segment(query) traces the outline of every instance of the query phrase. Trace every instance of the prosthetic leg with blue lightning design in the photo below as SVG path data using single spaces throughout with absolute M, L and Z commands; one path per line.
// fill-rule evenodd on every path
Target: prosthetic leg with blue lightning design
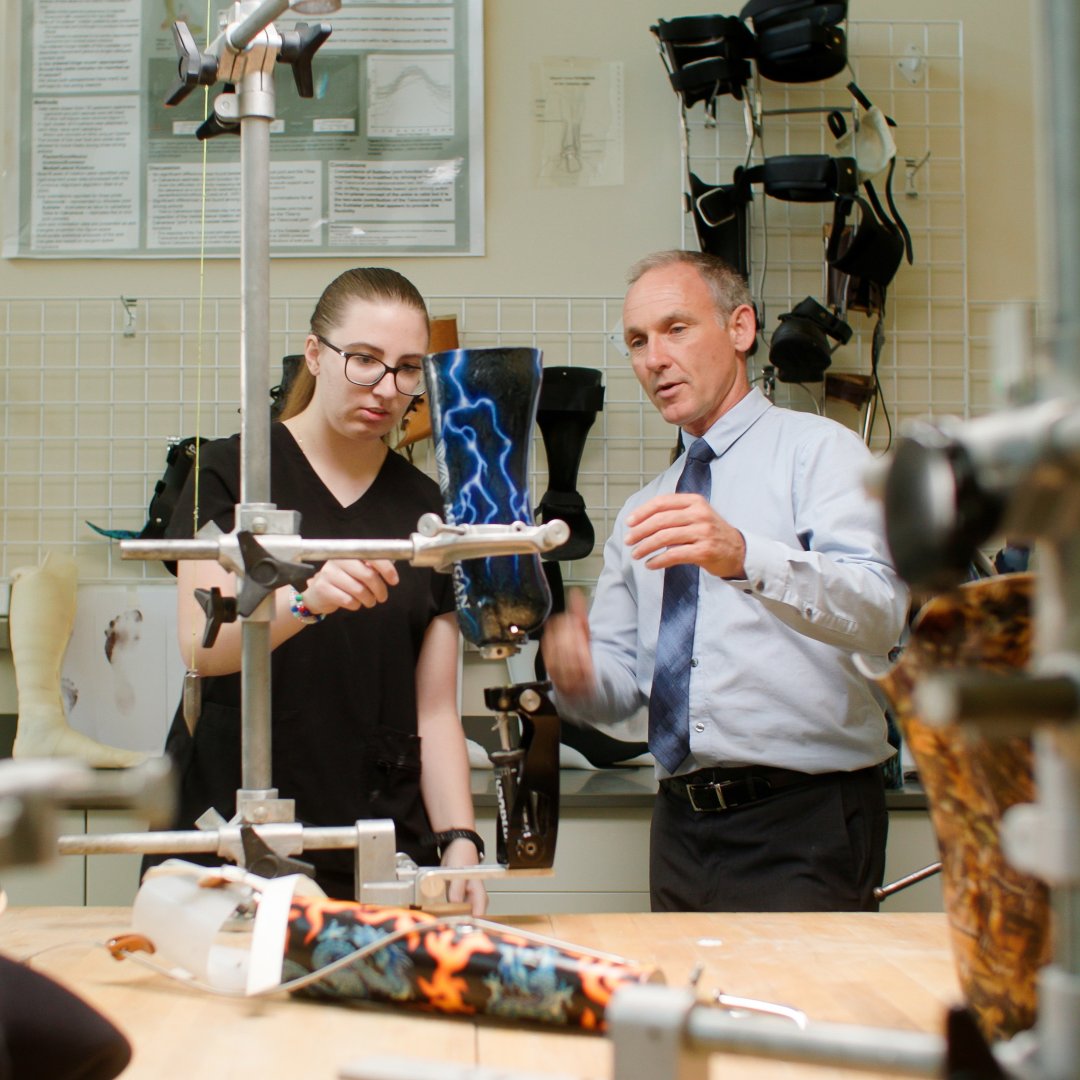
M 449 527 L 460 527 L 512 522 L 526 528 L 532 524 L 528 480 L 532 437 L 542 374 L 540 351 L 529 348 L 454 349 L 425 357 L 437 467 Z M 546 693 L 548 684 L 537 682 L 486 689 L 485 704 L 495 713 L 501 748 L 492 752 L 498 804 L 497 860 L 511 869 L 548 868 L 553 864 L 558 821 L 560 720 Z M 452 569 L 459 624 L 465 638 L 487 658 L 500 659 L 512 654 L 542 625 L 551 608 L 551 594 L 538 554 L 488 557 L 456 562 Z M 516 714 L 521 734 L 515 746 L 511 725 Z

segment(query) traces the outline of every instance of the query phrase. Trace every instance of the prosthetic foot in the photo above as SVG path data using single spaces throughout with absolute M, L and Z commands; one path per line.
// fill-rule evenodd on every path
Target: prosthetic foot
M 13 751 L 14 758 L 43 757 L 75 757 L 101 769 L 134 766 L 147 759 L 147 754 L 106 746 L 68 726 L 61 691 L 61 667 L 75 619 L 77 570 L 73 559 L 50 552 L 39 567 L 18 569 L 13 574 L 9 619 L 11 648 L 17 685 L 19 713 Z

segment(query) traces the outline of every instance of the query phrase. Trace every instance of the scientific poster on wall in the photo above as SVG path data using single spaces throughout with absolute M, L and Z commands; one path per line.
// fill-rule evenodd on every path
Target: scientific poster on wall
M 208 29 L 204 0 L 20 0 L 21 69 L 18 73 L 18 162 L 5 193 L 4 256 L 41 258 L 196 257 L 205 231 L 206 255 L 237 257 L 240 245 L 241 141 L 235 130 L 201 140 L 196 134 L 230 84 L 197 87 L 174 107 L 164 103 L 179 82 L 174 23 L 182 21 L 201 55 L 221 36 L 217 23 Z M 279 34 L 295 31 L 298 23 L 326 23 L 333 31 L 312 58 L 314 97 L 304 99 L 297 92 L 290 64 L 274 64 L 274 118 L 271 124 L 269 175 L 272 255 L 482 255 L 484 220 L 482 0 L 343 0 L 340 10 L 320 17 L 284 12 L 272 25 Z M 234 10 L 217 0 L 213 12 Z M 260 5 L 243 3 L 244 14 Z

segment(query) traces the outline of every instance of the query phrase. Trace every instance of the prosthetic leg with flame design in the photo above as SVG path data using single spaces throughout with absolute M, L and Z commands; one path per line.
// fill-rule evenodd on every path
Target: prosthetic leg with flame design
M 134 904 L 132 931 L 108 943 L 113 956 L 137 958 L 141 963 L 223 995 L 252 997 L 284 990 L 330 1001 L 375 1003 L 407 1007 L 429 1012 L 532 1022 L 596 1032 L 604 1030 L 606 1006 L 617 989 L 628 984 L 664 981 L 655 967 L 469 916 L 439 916 L 413 909 L 328 899 L 312 881 L 299 875 L 267 880 L 234 867 L 207 868 L 171 859 L 149 871 Z M 240 947 L 225 943 L 219 931 L 236 912 L 244 912 L 249 936 L 232 935 Z
M 385 941 L 385 948 L 356 963 L 351 963 L 301 992 L 310 996 L 340 1000 L 364 1000 L 412 1006 L 427 1011 L 537 1022 L 592 1031 L 603 1031 L 606 1007 L 615 990 L 624 984 L 659 980 L 654 968 L 481 921 L 449 921 L 409 909 L 386 908 L 299 897 L 291 905 L 283 974 L 286 978 L 317 971 L 361 947 Z

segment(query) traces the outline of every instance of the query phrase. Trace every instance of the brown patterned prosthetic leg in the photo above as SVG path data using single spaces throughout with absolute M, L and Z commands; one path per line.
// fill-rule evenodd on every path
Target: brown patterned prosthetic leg
M 1011 806 L 1035 800 L 1030 739 L 1023 736 L 991 741 L 955 726 L 931 728 L 917 714 L 911 698 L 916 685 L 924 676 L 951 670 L 1009 673 L 1026 667 L 1031 653 L 1033 574 L 1011 574 L 975 582 L 932 599 L 917 615 L 911 640 L 897 666 L 878 682 L 891 700 L 928 797 L 930 815 L 940 849 L 945 903 L 961 987 L 985 1037 L 992 1042 L 1033 1026 L 1036 1013 L 1036 974 L 1050 959 L 1049 893 L 1044 883 L 1011 867 L 1001 850 L 999 832 L 1002 816 Z

